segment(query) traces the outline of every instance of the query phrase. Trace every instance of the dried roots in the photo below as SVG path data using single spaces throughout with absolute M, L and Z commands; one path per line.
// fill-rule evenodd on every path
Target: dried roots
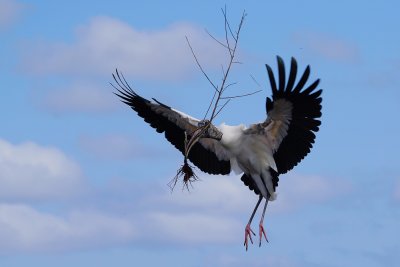
M 192 182 L 199 180 L 199 179 L 193 170 L 193 167 L 189 165 L 186 158 L 185 157 L 184 162 L 184 163 L 179 170 L 178 170 L 176 175 L 168 184 L 172 191 L 176 185 L 178 180 L 182 177 L 183 177 L 183 186 L 182 190 L 186 188 L 189 192 L 189 184 L 192 188 Z

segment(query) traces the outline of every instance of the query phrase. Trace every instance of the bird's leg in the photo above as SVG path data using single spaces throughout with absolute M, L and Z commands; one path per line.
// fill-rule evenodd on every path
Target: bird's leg
M 245 233 L 245 238 L 244 245 L 246 248 L 246 252 L 248 248 L 248 239 L 250 239 L 251 243 L 253 243 L 252 239 L 251 234 L 255 235 L 255 234 L 252 230 L 250 226 L 256 212 L 263 197 L 260 195 L 259 199 L 254 209 L 247 225 L 246 224 Z
M 264 236 L 266 241 L 269 242 L 266 235 L 263 225 L 264 218 L 268 202 L 268 200 L 266 200 L 266 203 L 265 203 L 261 219 L 259 225 L 259 233 L 260 237 L 259 246 L 261 246 L 262 237 Z

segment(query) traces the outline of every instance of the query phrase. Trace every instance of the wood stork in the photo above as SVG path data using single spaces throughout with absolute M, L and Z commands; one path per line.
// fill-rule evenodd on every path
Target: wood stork
M 189 160 L 201 170 L 206 173 L 227 175 L 232 171 L 242 174 L 241 179 L 245 185 L 260 196 L 245 228 L 245 239 L 244 244 L 247 251 L 249 239 L 253 244 L 251 234 L 255 235 L 250 226 L 254 216 L 262 200 L 266 200 L 259 225 L 260 247 L 263 235 L 268 243 L 263 224 L 264 216 L 268 202 L 276 198 L 275 191 L 279 181 L 278 176 L 287 172 L 299 163 L 310 151 L 315 139 L 315 132 L 319 131 L 321 113 L 322 89 L 316 90 L 320 79 L 316 80 L 307 87 L 305 86 L 310 74 L 310 69 L 308 65 L 296 84 L 297 66 L 296 60 L 292 57 L 290 69 L 287 81 L 285 75 L 285 67 L 282 58 L 277 56 L 278 70 L 278 79 L 276 83 L 271 66 L 266 65 L 272 91 L 272 98 L 266 98 L 266 109 L 267 117 L 264 122 L 252 124 L 247 127 L 243 125 L 231 126 L 223 124 L 218 127 L 213 125 L 203 134 L 201 139 L 194 145 L 188 156 Z M 160 133 L 164 133 L 167 140 L 183 153 L 185 135 L 191 136 L 200 126 L 208 122 L 197 119 L 164 104 L 153 98 L 154 102 L 137 95 L 118 73 L 113 76 L 119 87 L 115 93 L 141 117 Z

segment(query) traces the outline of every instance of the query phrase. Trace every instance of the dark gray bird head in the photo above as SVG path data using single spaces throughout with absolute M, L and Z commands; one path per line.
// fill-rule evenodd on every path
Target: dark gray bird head
M 203 132 L 202 138 L 209 138 L 214 139 L 219 141 L 222 139 L 222 135 L 223 135 L 221 131 L 219 131 L 219 129 L 212 124 L 211 123 L 209 120 L 205 119 L 206 120 L 202 120 L 198 123 L 198 127 L 200 128 L 207 127 L 207 128 L 204 133 Z

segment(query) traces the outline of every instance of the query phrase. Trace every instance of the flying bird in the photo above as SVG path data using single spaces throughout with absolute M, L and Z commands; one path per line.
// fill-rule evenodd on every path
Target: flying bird
M 232 126 L 223 123 L 218 127 L 211 124 L 207 131 L 203 132 L 198 142 L 194 144 L 188 156 L 189 160 L 202 171 L 211 174 L 229 175 L 231 171 L 242 174 L 241 179 L 246 186 L 260 196 L 245 228 L 245 236 L 244 245 L 247 251 L 249 241 L 253 243 L 252 237 L 254 233 L 250 226 L 254 216 L 261 202 L 265 198 L 265 203 L 259 225 L 260 247 L 263 236 L 268 241 L 263 224 L 265 214 L 268 202 L 276 199 L 276 189 L 279 179 L 279 175 L 287 172 L 297 165 L 310 151 L 315 140 L 315 133 L 319 131 L 321 113 L 322 89 L 318 89 L 319 78 L 306 87 L 310 74 L 310 69 L 308 65 L 296 83 L 296 78 L 298 69 L 296 60 L 292 57 L 288 76 L 286 80 L 285 66 L 281 57 L 277 56 L 278 74 L 276 81 L 272 68 L 268 65 L 266 67 L 272 91 L 272 98 L 266 97 L 266 117 L 265 121 L 247 126 L 243 124 Z M 173 108 L 153 98 L 151 101 L 138 95 L 118 72 L 113 76 L 118 86 L 116 94 L 123 102 L 129 106 L 152 127 L 159 133 L 164 133 L 166 139 L 184 154 L 185 150 L 185 137 L 193 135 L 202 126 L 211 121 L 197 119 Z

